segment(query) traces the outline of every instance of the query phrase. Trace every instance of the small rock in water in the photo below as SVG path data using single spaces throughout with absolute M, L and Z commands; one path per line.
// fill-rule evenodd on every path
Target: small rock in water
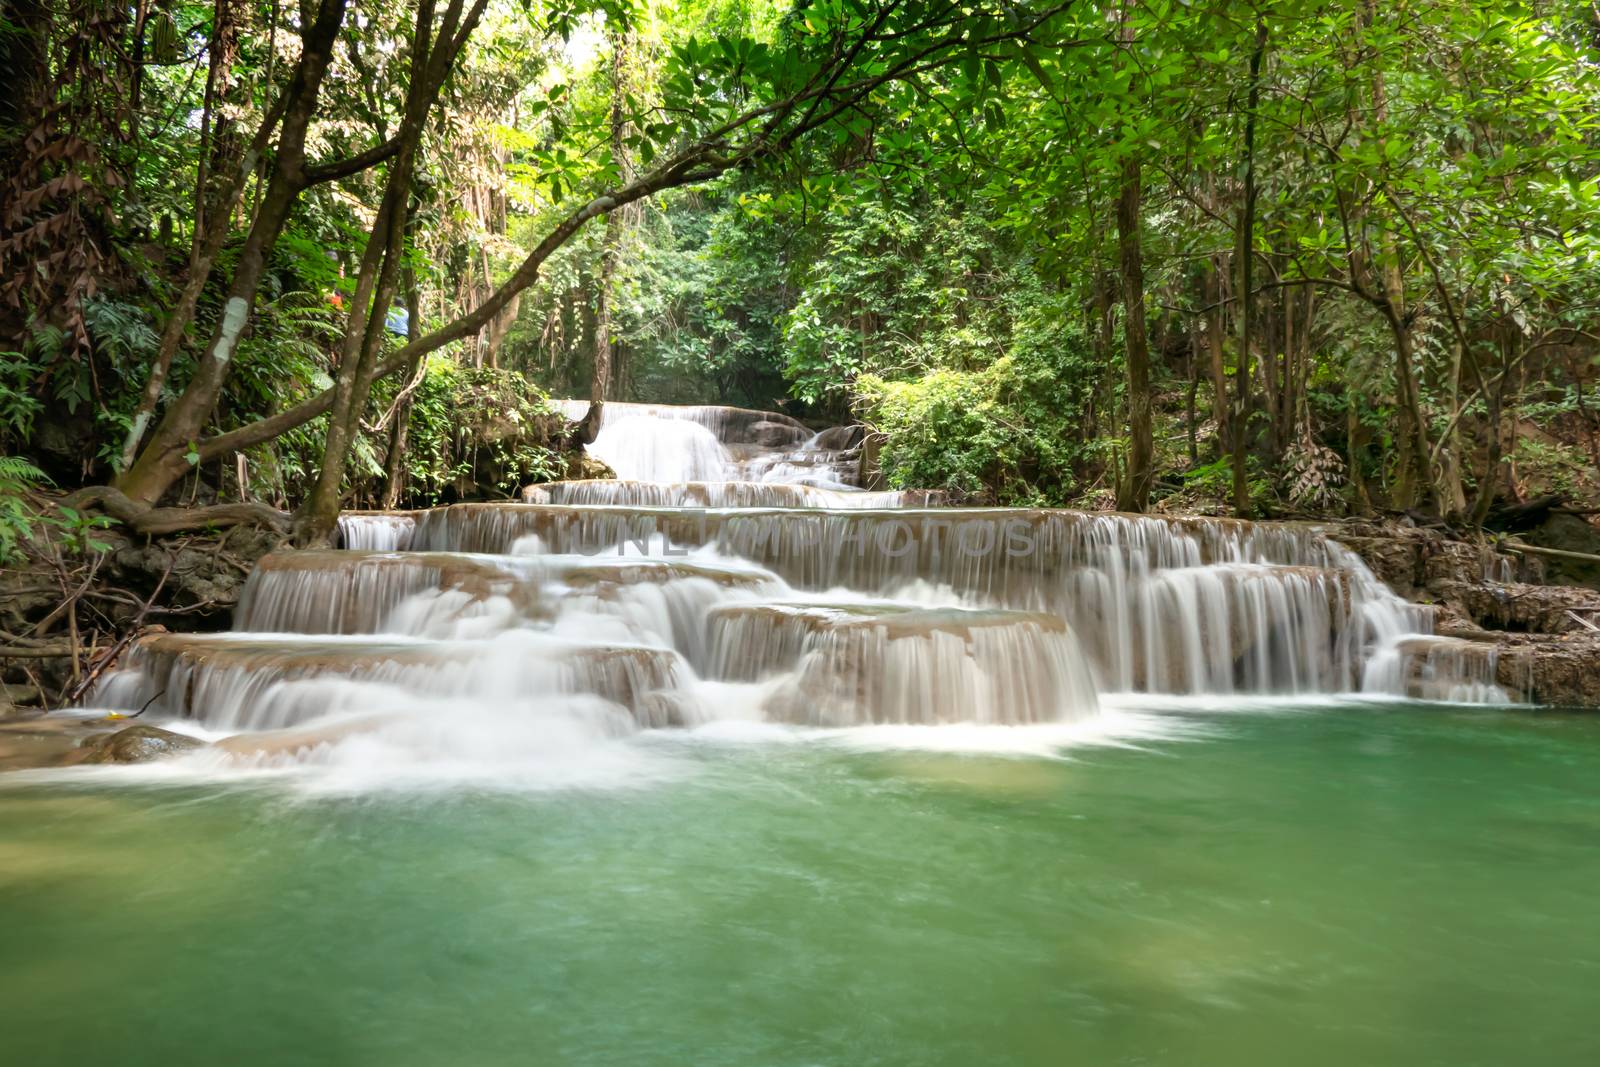
M 113 733 L 99 735 L 83 742 L 78 749 L 80 754 L 74 762 L 89 764 L 146 762 L 186 752 L 204 746 L 204 741 L 148 725 L 136 725 Z

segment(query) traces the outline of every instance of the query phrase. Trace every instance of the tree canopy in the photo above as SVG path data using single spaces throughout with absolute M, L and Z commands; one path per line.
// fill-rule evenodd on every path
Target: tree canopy
M 1327 513 L 1392 506 L 1481 523 L 1498 499 L 1600 490 L 1600 398 L 1592 395 L 1600 346 L 1600 14 L 1577 0 L 1459 3 L 1452 0 L 1124 0 L 1101 2 L 310 0 L 298 4 L 7 0 L 0 37 L 0 444 L 20 457 L 15 478 L 113 486 L 138 509 L 182 496 L 296 507 L 301 541 L 326 539 L 340 507 L 435 500 L 467 457 L 461 402 L 532 420 L 548 396 L 742 404 L 884 431 L 883 474 L 894 485 L 946 488 L 977 502 Z M 547 461 L 505 454 L 508 482 Z

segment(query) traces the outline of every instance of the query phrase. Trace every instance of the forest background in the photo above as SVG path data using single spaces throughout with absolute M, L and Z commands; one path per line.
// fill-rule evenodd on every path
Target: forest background
M 943 488 L 970 502 L 1318 517 L 1390 508 L 1470 526 L 1532 497 L 1593 501 L 1600 492 L 1600 130 L 1600 9 L 1586 0 L 1462 3 L 1451 0 L 1160 0 L 1042 3 L 498 0 L 137 0 L 4 0 L 0 19 L 0 562 L 44 530 L 91 542 L 94 505 L 145 532 L 181 527 L 169 505 L 202 505 L 205 524 L 290 508 L 300 543 L 326 542 L 340 506 L 421 506 L 561 475 L 562 429 L 547 396 L 776 407 L 820 425 L 857 420 L 886 434 L 882 473 L 893 486 Z

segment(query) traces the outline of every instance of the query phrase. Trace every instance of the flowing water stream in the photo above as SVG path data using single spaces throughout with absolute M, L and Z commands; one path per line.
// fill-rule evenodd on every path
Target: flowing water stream
M 0 1001 L 26 1023 L 8 1036 L 24 1062 L 172 1062 L 203 1041 L 217 1062 L 682 1064 L 1581 1063 L 1600 1051 L 1582 1009 L 1600 986 L 1600 924 L 1587 904 L 1600 869 L 1599 729 L 1586 721 L 1460 706 L 1506 701 L 1481 650 L 1430 636 L 1428 614 L 1393 595 L 1353 555 L 1312 527 L 1035 510 L 925 507 L 929 497 L 855 489 L 856 441 L 757 412 L 614 407 L 596 442 L 620 480 L 536 487 L 525 502 L 343 517 L 344 550 L 269 555 L 251 578 L 232 633 L 146 638 L 89 698 L 93 707 L 129 709 L 217 744 L 158 765 L 13 774 L 0 790 L 0 905 L 12 928 L 0 952 Z

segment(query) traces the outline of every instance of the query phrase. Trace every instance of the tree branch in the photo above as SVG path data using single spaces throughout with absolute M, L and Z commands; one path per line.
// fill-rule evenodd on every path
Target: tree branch
M 401 137 L 395 136 L 363 152 L 345 159 L 317 165 L 306 169 L 304 176 L 304 183 L 306 187 L 350 177 L 374 166 L 394 156 L 401 146 Z

